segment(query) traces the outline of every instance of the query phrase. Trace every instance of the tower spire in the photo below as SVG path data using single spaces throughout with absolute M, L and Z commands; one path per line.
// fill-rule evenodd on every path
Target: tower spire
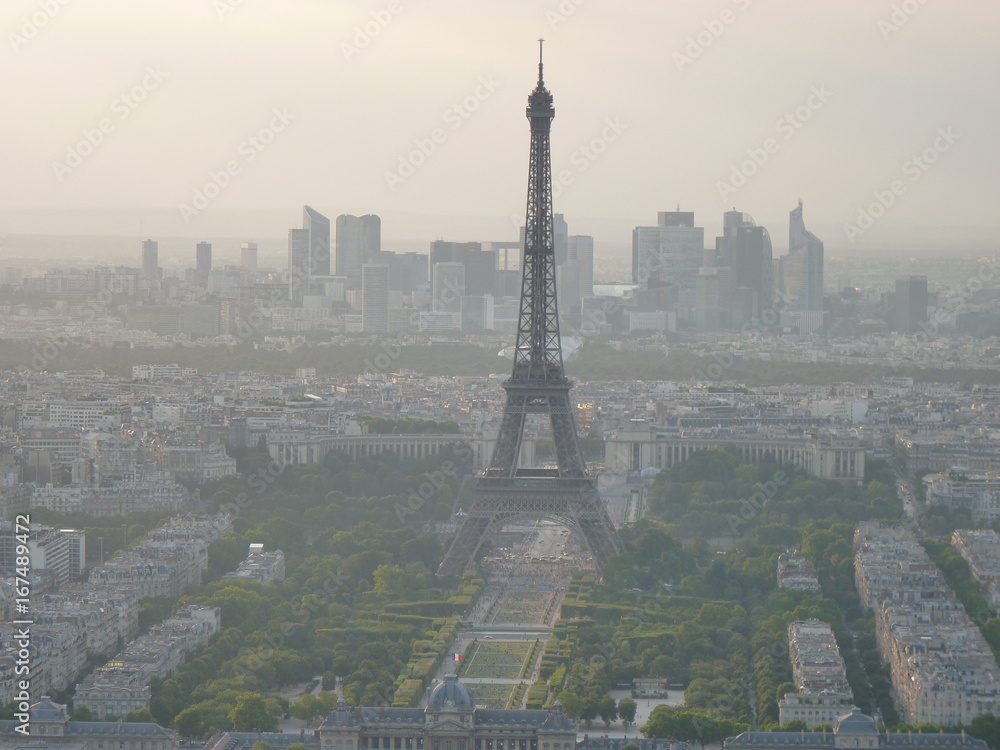
M 540 37 L 539 42 L 539 73 L 538 84 L 541 88 L 544 86 L 543 77 L 543 47 L 544 39 Z

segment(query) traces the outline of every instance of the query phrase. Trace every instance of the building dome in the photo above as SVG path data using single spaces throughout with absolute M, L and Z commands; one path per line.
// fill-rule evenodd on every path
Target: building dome
M 427 711 L 472 711 L 474 707 L 472 699 L 467 689 L 460 684 L 455 674 L 448 674 L 442 683 L 435 687 L 428 698 Z

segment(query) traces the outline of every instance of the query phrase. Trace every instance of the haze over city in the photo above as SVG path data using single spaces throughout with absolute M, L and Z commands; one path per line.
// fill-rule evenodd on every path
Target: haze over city
M 979 249 L 994 235 L 999 94 L 987 81 L 1000 62 L 995 36 L 1000 7 L 988 1 L 918 2 L 641 2 L 624 5 L 600 0 L 457 2 L 446 0 L 334 3 L 311 0 L 186 0 L 63 2 L 9 1 L 0 13 L 7 40 L 3 93 L 13 107 L 1 128 L 0 153 L 7 177 L 0 189 L 0 230 L 7 255 L 25 254 L 17 235 L 109 235 L 176 237 L 281 238 L 305 202 L 330 215 L 380 213 L 387 248 L 414 249 L 433 239 L 511 239 L 524 211 L 524 97 L 534 78 L 535 38 L 547 38 L 547 80 L 557 99 L 552 139 L 556 210 L 596 241 L 598 255 L 626 257 L 631 227 L 650 222 L 659 210 L 690 210 L 711 235 L 720 233 L 722 212 L 734 207 L 778 228 L 801 197 L 812 227 L 833 251 L 957 252 Z M 218 196 L 198 204 L 198 194 L 215 183 Z M 859 225 L 860 211 L 874 217 L 869 229 Z
M 0 552 L 0 750 L 691 750 L 1000 750 L 1000 268 L 996 190 L 1000 5 L 993 0 L 669 0 L 420 0 L 6 0 L 0 13 L 7 113 L 0 130 Z

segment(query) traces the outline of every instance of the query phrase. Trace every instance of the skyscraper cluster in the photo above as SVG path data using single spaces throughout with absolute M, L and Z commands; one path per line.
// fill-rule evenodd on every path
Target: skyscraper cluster
M 239 266 L 214 267 L 210 242 L 197 243 L 194 264 L 186 278 L 221 296 L 219 322 L 206 328 L 231 334 L 254 309 L 279 307 L 279 323 L 305 330 L 336 318 L 338 331 L 364 333 L 515 331 L 517 324 L 524 228 L 519 242 L 433 240 L 426 253 L 386 251 L 381 246 L 381 219 L 376 215 L 341 215 L 333 222 L 311 206 L 303 206 L 301 226 L 288 229 L 287 263 L 280 276 L 258 273 L 257 243 L 242 243 Z M 594 290 L 594 238 L 587 235 L 573 235 L 563 214 L 554 214 L 551 224 L 558 310 L 568 328 L 582 330 L 657 331 L 692 330 L 702 332 L 785 330 L 805 334 L 823 333 L 828 318 L 824 305 L 824 243 L 805 227 L 802 201 L 790 212 L 788 254 L 775 259 L 769 232 L 745 213 L 734 209 L 723 213 L 722 233 L 706 248 L 705 231 L 689 210 L 660 211 L 655 225 L 635 227 L 632 233 L 632 278 L 635 289 L 623 298 L 596 297 Z M 894 330 L 913 334 L 927 315 L 926 279 L 901 279 L 892 300 Z M 151 290 L 164 283 L 155 240 L 143 242 L 141 277 Z M 148 304 L 140 313 L 155 316 L 159 311 Z M 163 286 L 158 304 L 167 297 Z
M 775 261 L 769 231 L 743 212 L 733 210 L 723 213 L 723 234 L 716 238 L 713 248 L 705 248 L 704 228 L 696 226 L 693 212 L 675 211 L 659 212 L 656 226 L 641 226 L 633 229 L 632 258 L 633 282 L 637 285 L 636 300 L 637 312 L 660 311 L 667 313 L 666 327 L 679 325 L 706 332 L 731 330 L 793 328 L 802 333 L 820 332 L 824 326 L 823 289 L 823 242 L 804 227 L 801 202 L 790 214 L 789 254 Z M 647 315 L 642 321 L 657 320 Z

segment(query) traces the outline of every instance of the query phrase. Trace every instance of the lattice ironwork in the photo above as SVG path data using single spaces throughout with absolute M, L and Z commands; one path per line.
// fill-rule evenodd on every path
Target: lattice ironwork
M 565 376 L 561 350 L 556 289 L 550 146 L 550 126 L 555 114 L 552 94 L 545 88 L 540 48 L 538 85 L 528 98 L 526 114 L 531 126 L 531 140 L 519 320 L 512 376 L 503 383 L 507 400 L 496 444 L 486 470 L 476 477 L 473 505 L 439 570 L 439 574 L 459 573 L 473 562 L 483 540 L 509 522 L 527 518 L 546 518 L 558 521 L 578 533 L 587 544 L 598 567 L 621 549 L 615 531 L 600 499 L 595 480 L 586 473 L 576 430 L 575 408 L 569 394 L 573 383 Z M 556 456 L 556 469 L 530 469 L 517 467 L 525 423 L 529 413 L 549 416 Z

